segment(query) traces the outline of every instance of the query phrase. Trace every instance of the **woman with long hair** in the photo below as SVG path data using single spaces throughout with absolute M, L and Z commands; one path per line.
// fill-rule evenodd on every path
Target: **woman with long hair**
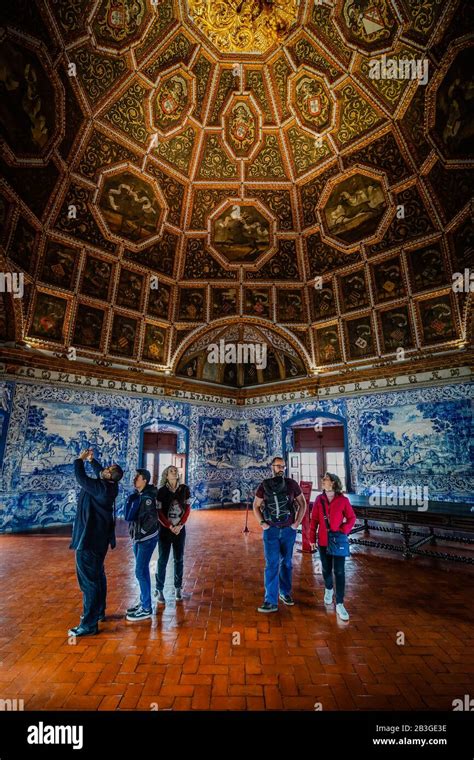
M 179 472 L 175 466 L 169 466 L 164 469 L 160 480 L 157 498 L 160 527 L 158 542 L 159 554 L 156 577 L 156 595 L 158 604 L 165 604 L 166 600 L 163 593 L 167 566 L 171 549 L 173 546 L 175 599 L 181 602 L 184 558 L 185 534 L 186 534 L 185 525 L 190 513 L 190 490 L 186 484 L 180 484 Z
M 336 593 L 336 613 L 343 620 L 349 620 L 349 615 L 344 606 L 345 578 L 345 556 L 336 556 L 328 553 L 329 536 L 327 527 L 329 524 L 329 530 L 349 535 L 356 521 L 356 517 L 349 500 L 343 493 L 341 479 L 335 474 L 326 472 L 322 479 L 322 492 L 317 498 L 312 509 L 310 528 L 310 541 L 312 550 L 316 549 L 316 532 L 318 532 L 318 543 L 325 588 L 324 603 L 328 605 L 332 604 L 334 591 L 333 574 L 334 570 Z

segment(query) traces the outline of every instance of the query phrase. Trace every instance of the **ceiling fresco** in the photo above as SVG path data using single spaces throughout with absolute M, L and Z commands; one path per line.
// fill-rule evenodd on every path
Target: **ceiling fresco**
M 23 274 L 23 296 L 0 292 L 0 351 L 32 362 L 37 351 L 50 351 L 59 360 L 111 367 L 116 371 L 159 374 L 236 389 L 354 372 L 400 359 L 418 364 L 438 354 L 457 357 L 472 346 L 472 291 L 452 289 L 453 274 L 474 267 L 473 183 L 474 85 L 471 74 L 474 37 L 468 0 L 130 0 L 3 0 L 0 33 L 0 126 L 2 177 L 0 188 L 0 253 L 3 271 Z M 266 347 L 266 363 L 208 362 L 210 343 L 263 343 Z

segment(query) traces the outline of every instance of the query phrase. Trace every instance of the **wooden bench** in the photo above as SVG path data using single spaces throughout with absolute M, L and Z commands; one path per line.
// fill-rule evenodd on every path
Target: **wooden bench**
M 474 543 L 474 539 L 467 534 L 474 533 L 474 505 L 463 503 L 429 501 L 427 510 L 404 504 L 397 506 L 374 506 L 369 504 L 369 497 L 347 493 L 358 519 L 363 519 L 363 524 L 356 524 L 350 535 L 350 543 L 402 552 L 405 558 L 410 558 L 417 554 L 451 561 L 474 564 L 474 557 L 453 553 L 421 549 L 426 543 L 436 547 L 438 541 L 447 541 L 461 544 L 468 550 Z M 384 532 L 402 534 L 403 545 L 389 544 L 381 541 L 355 537 L 353 535 L 361 532 L 369 536 L 371 529 Z M 373 527 L 369 523 L 392 523 L 391 527 L 381 526 Z M 428 533 L 415 529 L 418 527 L 428 528 Z M 448 534 L 443 531 L 453 531 Z M 402 527 L 396 529 L 397 524 Z

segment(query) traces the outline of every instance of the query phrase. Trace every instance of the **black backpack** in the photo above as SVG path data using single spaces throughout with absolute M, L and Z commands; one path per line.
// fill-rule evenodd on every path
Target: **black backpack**
M 264 505 L 262 509 L 262 513 L 264 518 L 267 522 L 284 524 L 290 522 L 290 515 L 293 523 L 295 512 L 293 502 L 288 495 L 287 478 L 268 478 L 263 481 L 263 486 L 265 494 Z

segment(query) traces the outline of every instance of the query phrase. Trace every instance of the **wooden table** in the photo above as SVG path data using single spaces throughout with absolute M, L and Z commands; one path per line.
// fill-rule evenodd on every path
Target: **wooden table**
M 358 519 L 363 519 L 363 524 L 356 524 L 350 535 L 350 543 L 402 552 L 404 557 L 408 559 L 417 554 L 451 561 L 474 564 L 474 557 L 453 553 L 421 549 L 426 543 L 436 547 L 438 541 L 447 541 L 461 544 L 467 549 L 472 547 L 474 539 L 467 534 L 474 533 L 474 505 L 466 503 L 444 502 L 429 501 L 427 510 L 403 504 L 399 506 L 373 506 L 369 504 L 369 497 L 347 493 Z M 354 534 L 363 532 L 365 536 L 370 535 L 371 528 L 378 531 L 402 534 L 403 545 L 389 544 L 381 541 L 354 537 Z M 369 523 L 392 523 L 392 527 L 379 526 L 375 527 Z M 429 534 L 416 529 L 417 527 L 428 528 Z M 402 526 L 397 529 L 393 524 Z

